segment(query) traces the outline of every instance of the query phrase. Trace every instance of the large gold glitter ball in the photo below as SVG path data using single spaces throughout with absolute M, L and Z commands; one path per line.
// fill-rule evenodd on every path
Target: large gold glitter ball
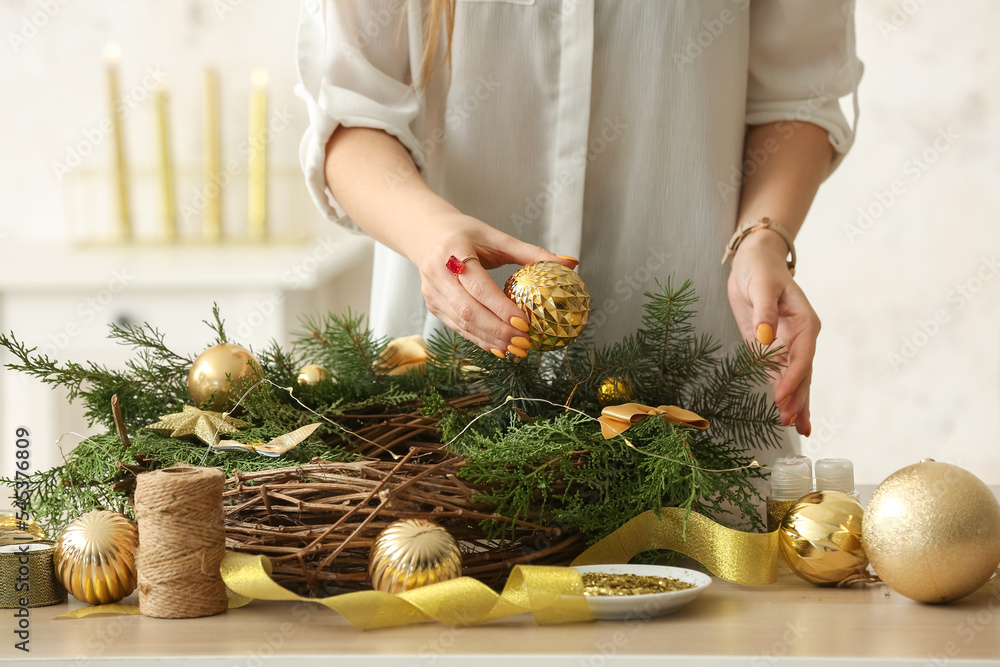
M 18 544 L 30 541 L 45 540 L 45 533 L 41 526 L 32 519 L 20 519 L 15 511 L 1 511 L 0 516 L 0 545 Z
M 301 368 L 297 376 L 297 384 L 305 386 L 313 386 L 332 377 L 330 371 L 322 366 L 314 364 L 308 364 Z
M 188 387 L 193 402 L 199 407 L 211 400 L 207 409 L 214 411 L 226 411 L 232 408 L 238 397 L 233 395 L 233 389 L 227 375 L 234 380 L 246 377 L 263 378 L 261 363 L 246 349 L 233 343 L 224 343 L 209 348 L 197 357 L 189 372 L 188 379 Z
M 865 571 L 868 565 L 868 558 L 862 544 L 862 522 L 865 512 L 860 503 L 844 493 L 832 491 L 809 493 L 789 508 L 781 522 L 778 535 L 780 550 L 791 570 L 801 578 L 815 585 L 834 585 L 850 576 Z
M 589 318 L 590 298 L 587 288 L 578 274 L 559 263 L 550 261 L 541 261 L 524 266 L 512 275 L 505 284 L 504 292 L 525 313 L 529 329 L 528 335 L 532 349 L 543 351 L 554 350 L 570 344 L 581 334 Z
M 601 384 L 598 389 L 598 401 L 601 406 L 608 406 L 635 401 L 637 392 L 635 385 L 629 380 L 624 378 L 608 377 Z
M 138 548 L 138 531 L 135 522 L 120 514 L 104 510 L 96 510 L 83 515 L 65 527 L 56 540 L 54 559 L 56 576 L 73 596 L 82 601 L 92 604 L 104 604 L 118 601 L 129 595 L 136 587 L 136 576 L 135 555 Z
M 397 593 L 461 576 L 462 562 L 461 552 L 455 538 L 438 524 L 424 519 L 402 519 L 391 524 L 379 534 L 371 550 L 369 560 L 369 571 L 374 589 L 390 593 Z
M 864 522 L 863 539 L 875 573 L 894 591 L 912 599 L 929 603 L 942 603 L 959 599 L 975 591 L 988 581 L 1000 562 L 1000 504 L 987 486 L 973 474 L 955 465 L 927 460 L 901 469 L 879 484 L 868 504 Z

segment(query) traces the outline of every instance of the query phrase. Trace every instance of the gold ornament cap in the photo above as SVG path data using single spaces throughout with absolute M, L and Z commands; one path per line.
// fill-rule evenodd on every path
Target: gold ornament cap
M 529 329 L 528 335 L 532 349 L 543 351 L 555 350 L 570 344 L 583 332 L 589 318 L 590 308 L 590 296 L 586 286 L 577 273 L 561 264 L 551 261 L 541 261 L 524 266 L 513 274 L 505 284 L 504 293 L 525 313 Z
M 896 471 L 877 487 L 867 507 L 863 531 L 864 543 L 874 571 L 893 591 L 912 599 L 929 603 L 942 603 L 959 599 L 977 590 L 989 580 L 1000 564 L 1000 504 L 987 485 L 969 471 L 948 463 L 925 460 Z
M 868 558 L 862 544 L 862 523 L 865 511 L 858 501 L 846 494 L 835 491 L 811 492 L 792 505 L 780 523 L 778 538 L 780 550 L 791 570 L 801 578 L 816 585 L 834 585 L 850 576 L 863 572 L 868 567 Z
M 238 397 L 234 396 L 231 382 L 227 379 L 227 375 L 234 380 L 247 377 L 256 378 L 263 378 L 263 370 L 260 362 L 249 350 L 233 343 L 223 343 L 209 348 L 196 358 L 188 374 L 188 387 L 193 402 L 199 407 L 211 400 L 208 409 L 214 411 L 223 411 L 231 409 Z
M 438 524 L 424 519 L 402 519 L 391 524 L 379 534 L 371 550 L 369 561 L 369 571 L 374 589 L 394 594 L 461 576 L 462 554 L 454 537 Z
M 135 553 L 138 547 L 138 531 L 135 522 L 121 514 L 105 510 L 96 510 L 83 515 L 65 527 L 56 540 L 54 557 L 56 576 L 74 597 L 90 604 L 105 604 L 119 601 L 129 595 L 136 587 Z

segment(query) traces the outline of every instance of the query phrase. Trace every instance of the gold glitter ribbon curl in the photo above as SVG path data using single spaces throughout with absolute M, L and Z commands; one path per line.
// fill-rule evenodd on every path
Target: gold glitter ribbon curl
M 643 513 L 629 521 L 611 534 L 593 545 L 573 561 L 572 566 L 626 563 L 641 552 L 654 549 L 667 549 L 679 552 L 699 562 L 713 574 L 732 583 L 757 586 L 776 582 L 779 556 L 777 531 L 766 533 L 748 533 L 727 528 L 702 515 L 674 507 Z
M 690 411 L 671 405 L 662 405 L 658 407 L 647 406 L 639 403 L 625 403 L 619 405 L 609 406 L 604 408 L 598 420 L 601 424 L 602 434 L 605 439 L 610 439 L 625 432 L 628 428 L 653 415 L 661 415 L 665 422 L 672 424 L 689 426 L 701 430 L 708 429 L 710 425 L 709 421 Z
M 469 626 L 530 611 L 538 624 L 558 624 L 592 620 L 583 590 L 581 575 L 573 568 L 541 566 L 515 566 L 501 594 L 470 577 L 462 577 L 393 595 L 378 591 L 360 591 L 323 598 L 301 597 L 272 581 L 270 560 L 263 556 L 227 552 L 221 566 L 223 579 L 230 590 L 229 609 L 243 606 L 254 599 L 317 602 L 341 614 L 356 628 L 364 630 L 405 625 L 433 620 L 452 626 Z M 63 615 L 58 618 L 78 618 L 94 614 L 137 614 L 138 606 L 117 604 L 85 608 Z

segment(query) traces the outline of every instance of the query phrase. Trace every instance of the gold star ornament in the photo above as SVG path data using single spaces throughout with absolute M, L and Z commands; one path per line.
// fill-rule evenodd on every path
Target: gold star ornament
M 180 438 L 193 435 L 203 442 L 209 445 L 218 444 L 218 435 L 232 433 L 250 425 L 248 423 L 220 412 L 201 410 L 191 406 L 185 405 L 182 412 L 160 416 L 161 421 L 145 427 L 154 432 L 176 438 Z

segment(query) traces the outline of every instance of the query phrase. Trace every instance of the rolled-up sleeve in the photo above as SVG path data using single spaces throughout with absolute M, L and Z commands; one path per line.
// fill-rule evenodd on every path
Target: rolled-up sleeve
M 752 125 L 783 121 L 802 121 L 812 123 L 826 130 L 835 153 L 830 172 L 837 167 L 853 142 L 854 130 L 841 109 L 840 98 L 853 94 L 855 122 L 857 115 L 856 92 L 863 68 L 855 52 L 854 0 L 752 0 L 750 7 L 750 44 L 746 123 Z
M 309 126 L 300 144 L 300 160 L 310 197 L 327 218 L 353 231 L 360 231 L 340 207 L 325 183 L 325 152 L 328 141 L 338 126 L 378 128 L 395 137 L 407 148 L 419 169 L 423 167 L 425 156 L 413 129 L 421 112 L 420 101 L 411 84 L 411 67 L 408 5 L 420 6 L 403 0 L 305 0 L 301 3 L 297 53 L 299 81 L 295 93 L 306 102 Z

